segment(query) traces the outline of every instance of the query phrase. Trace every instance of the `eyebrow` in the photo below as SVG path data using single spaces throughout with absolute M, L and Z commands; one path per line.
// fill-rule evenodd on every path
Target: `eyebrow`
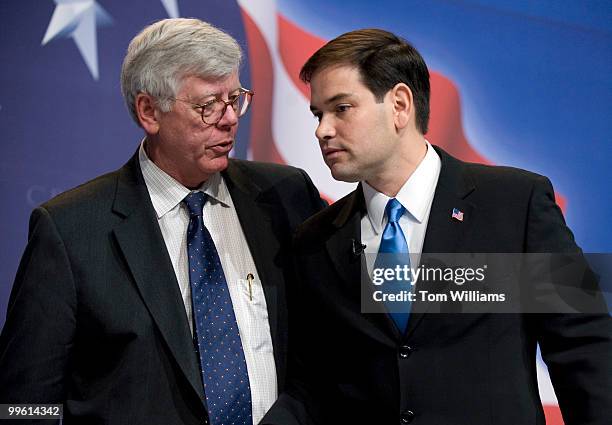
M 334 102 L 345 99 L 354 95 L 351 93 L 339 93 L 335 95 L 324 101 L 324 105 L 327 105 Z M 310 105 L 310 110 L 313 111 L 317 110 L 316 106 Z
M 215 93 L 208 93 L 195 97 L 192 98 L 192 100 L 199 102 L 205 103 L 204 99 L 212 97 L 213 98 L 217 98 L 219 97 L 221 93 L 217 92 Z M 234 89 L 229 91 L 227 95 L 231 95 L 238 91 L 243 86 L 239 85 L 235 88 Z

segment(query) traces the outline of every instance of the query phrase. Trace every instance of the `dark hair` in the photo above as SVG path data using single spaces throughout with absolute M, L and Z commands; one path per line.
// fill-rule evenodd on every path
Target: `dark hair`
M 408 42 L 392 33 L 381 29 L 360 29 L 343 34 L 329 42 L 314 53 L 303 66 L 300 72 L 300 79 L 306 83 L 310 83 L 313 74 L 321 69 L 336 65 L 356 66 L 361 76 L 363 83 L 373 94 L 380 103 L 387 92 L 400 82 L 408 85 L 412 92 L 416 110 L 416 127 L 422 134 L 426 134 L 428 129 L 430 88 L 429 73 L 424 60 L 417 50 Z

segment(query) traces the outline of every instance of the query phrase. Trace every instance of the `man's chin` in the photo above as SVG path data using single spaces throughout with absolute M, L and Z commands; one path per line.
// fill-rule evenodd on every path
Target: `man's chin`
M 210 159 L 208 159 L 203 169 L 207 174 L 212 174 L 224 171 L 228 167 L 229 163 L 229 158 L 227 154 L 221 156 Z
M 333 178 L 338 181 L 341 181 L 351 183 L 359 182 L 361 180 L 361 176 L 354 170 L 350 170 L 345 167 L 339 166 L 339 164 L 335 164 L 329 167 Z

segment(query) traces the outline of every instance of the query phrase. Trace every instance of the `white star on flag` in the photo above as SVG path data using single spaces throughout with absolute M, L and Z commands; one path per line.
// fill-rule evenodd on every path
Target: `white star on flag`
M 178 7 L 178 3 L 177 0 L 161 0 L 162 3 L 167 13 L 170 18 L 177 18 L 180 16 Z
M 97 35 L 96 31 L 98 26 L 106 26 L 111 25 L 113 21 L 111 16 L 94 0 L 54 0 L 56 6 L 42 42 L 43 46 L 54 39 L 61 38 L 72 38 L 76 44 L 94 80 L 98 80 L 99 75 L 98 66 L 97 41 Z

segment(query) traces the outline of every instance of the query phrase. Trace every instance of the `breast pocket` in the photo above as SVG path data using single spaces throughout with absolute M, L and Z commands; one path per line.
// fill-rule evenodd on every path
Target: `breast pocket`
M 265 298 L 262 286 L 260 280 L 254 278 L 249 281 L 248 279 L 238 279 L 238 285 L 240 289 L 241 298 L 253 305 L 263 307 L 267 316 L 267 314 Z
M 239 279 L 238 281 L 241 309 L 240 313 L 243 317 L 248 330 L 245 334 L 249 347 L 256 352 L 273 352 L 268 315 L 267 305 L 262 285 L 260 279 L 251 279 L 250 284 L 248 279 Z

